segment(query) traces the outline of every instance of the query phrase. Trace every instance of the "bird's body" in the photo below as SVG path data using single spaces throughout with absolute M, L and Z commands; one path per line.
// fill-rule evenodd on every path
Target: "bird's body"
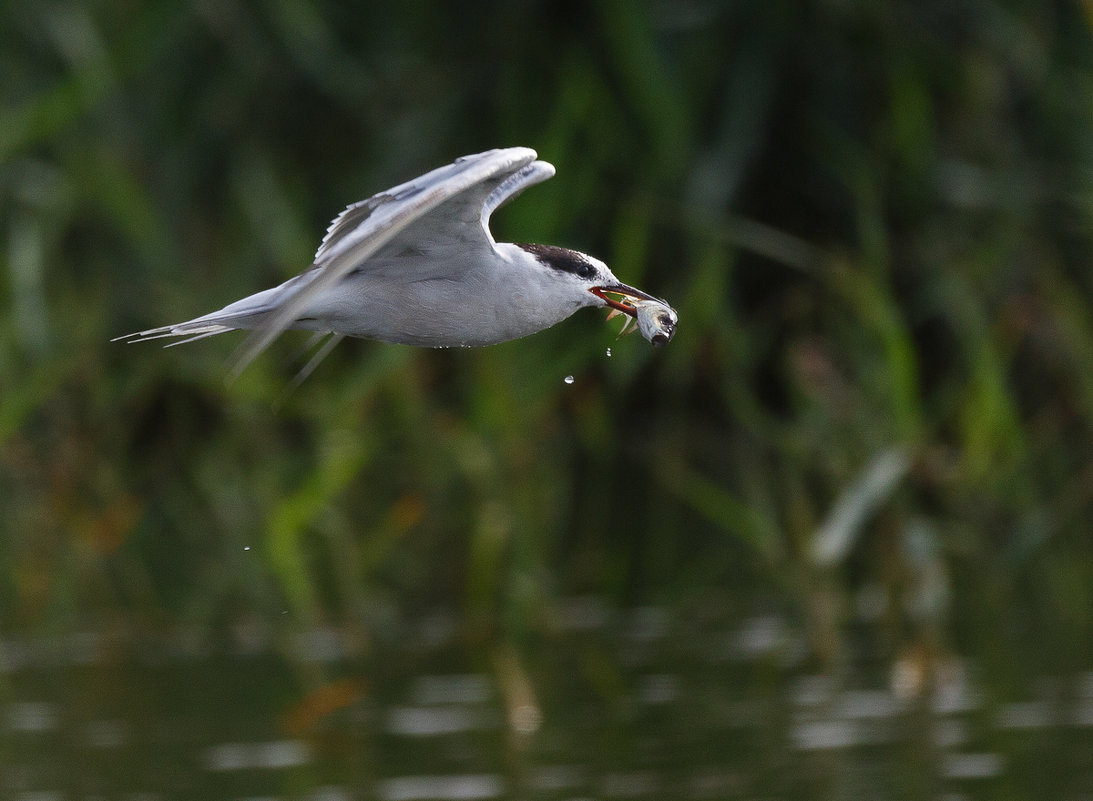
M 488 226 L 491 213 L 527 187 L 552 177 L 555 169 L 526 148 L 510 148 L 469 156 L 349 207 L 332 222 L 309 269 L 278 286 L 241 299 L 213 313 L 190 320 L 121 337 L 132 341 L 184 335 L 186 342 L 236 329 L 256 331 L 244 360 L 249 361 L 285 329 L 296 328 L 417 346 L 442 347 L 489 345 L 529 335 L 556 324 L 583 306 L 610 306 L 634 317 L 634 302 L 656 299 L 618 281 L 602 261 L 562 247 L 495 243 Z
M 482 346 L 530 335 L 556 324 L 581 307 L 576 300 L 569 304 L 542 304 L 540 299 L 558 280 L 542 267 L 537 257 L 517 244 L 497 243 L 494 253 L 483 258 L 481 254 L 456 248 L 449 253 L 434 252 L 425 257 L 417 250 L 393 255 L 380 262 L 374 258 L 366 270 L 352 272 L 330 288 L 314 296 L 290 327 L 335 332 L 350 336 L 425 347 Z M 437 275 L 429 273 L 409 280 L 408 276 L 428 272 L 426 268 L 439 260 L 450 271 Z M 261 328 L 265 321 L 252 313 L 238 327 Z M 461 282 L 455 293 L 450 285 L 454 280 Z M 249 305 L 253 297 L 240 302 Z M 453 294 L 463 299 L 453 302 Z

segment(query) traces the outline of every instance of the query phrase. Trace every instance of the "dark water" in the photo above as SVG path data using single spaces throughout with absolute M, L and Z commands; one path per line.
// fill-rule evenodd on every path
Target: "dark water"
M 521 646 L 473 636 L 445 614 L 428 615 L 400 628 L 400 636 L 385 641 L 331 628 L 283 636 L 243 624 L 221 639 L 177 631 L 139 638 L 96 634 L 0 641 L 0 796 L 21 801 L 76 799 L 280 799 L 412 801 L 416 799 L 720 799 L 852 799 L 1093 798 L 1093 672 L 1039 677 L 1004 700 L 985 690 L 976 664 L 953 654 L 928 662 L 912 656 L 887 664 L 851 659 L 848 669 L 819 669 L 808 660 L 801 638 L 778 616 L 754 617 L 729 628 L 688 625 L 658 607 L 609 612 L 592 599 L 573 599 L 553 633 Z

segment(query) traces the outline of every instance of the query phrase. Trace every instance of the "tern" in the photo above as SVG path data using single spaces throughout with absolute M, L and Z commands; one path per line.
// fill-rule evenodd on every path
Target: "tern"
M 491 213 L 526 189 L 555 175 L 555 168 L 529 148 L 515 147 L 469 155 L 348 207 L 331 222 L 309 269 L 287 281 L 191 320 L 116 337 L 133 342 L 166 337 L 186 337 L 170 344 L 183 344 L 240 328 L 254 332 L 242 349 L 237 373 L 286 329 L 303 329 L 333 335 L 322 355 L 345 336 L 434 348 L 486 346 L 530 335 L 557 324 L 583 307 L 606 307 L 634 318 L 651 303 L 672 311 L 663 301 L 618 280 L 604 262 L 584 253 L 552 245 L 496 243 L 488 227 Z M 653 344 L 664 344 L 674 332 L 675 319 L 673 311 L 659 337 Z

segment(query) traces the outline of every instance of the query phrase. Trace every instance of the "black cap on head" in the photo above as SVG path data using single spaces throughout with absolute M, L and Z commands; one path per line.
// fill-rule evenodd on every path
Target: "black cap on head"
M 561 272 L 565 272 L 575 275 L 580 278 L 590 280 L 597 275 L 597 269 L 582 253 L 568 249 L 549 245 L 516 243 L 519 247 L 535 256 L 543 264 Z

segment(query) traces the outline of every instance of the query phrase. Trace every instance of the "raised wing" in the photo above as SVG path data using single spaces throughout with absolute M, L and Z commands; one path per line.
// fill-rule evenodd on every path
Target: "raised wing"
M 489 212 L 527 186 L 549 178 L 554 173 L 551 165 L 535 168 L 536 151 L 528 148 L 506 148 L 468 156 L 349 207 L 332 222 L 316 254 L 313 269 L 320 273 L 294 296 L 283 304 L 268 326 L 254 333 L 243 345 L 233 372 L 236 376 L 304 311 L 312 299 L 331 287 L 386 246 L 398 246 L 396 239 L 402 234 L 417 247 L 450 240 L 484 237 L 490 247 L 494 244 L 487 227 Z M 407 230 L 428 216 L 427 220 L 413 232 Z
M 429 213 L 411 222 L 380 250 L 394 253 L 407 248 L 427 250 L 432 246 L 494 246 L 494 241 L 488 227 L 491 213 L 529 186 L 551 178 L 555 173 L 554 167 L 547 162 L 533 161 L 513 170 L 503 170 L 448 198 Z M 413 197 L 425 187 L 447 181 L 474 161 L 498 153 L 505 154 L 520 150 L 534 158 L 534 151 L 522 148 L 500 150 L 466 157 L 414 180 L 347 207 L 330 225 L 315 257 L 315 266 L 321 268 L 332 253 L 345 246 L 347 239 L 358 235 L 358 228 L 385 205 L 401 203 Z

